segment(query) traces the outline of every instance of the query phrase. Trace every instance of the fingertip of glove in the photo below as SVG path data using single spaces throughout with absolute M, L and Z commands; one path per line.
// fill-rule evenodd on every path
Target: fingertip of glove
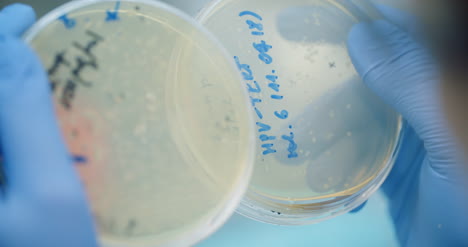
M 366 66 L 362 64 L 362 57 L 366 55 L 366 51 L 369 47 L 369 42 L 375 39 L 371 36 L 374 36 L 372 29 L 372 23 L 359 23 L 354 25 L 349 33 L 347 43 L 348 51 L 351 59 L 358 73 L 362 75 Z
M 385 20 L 377 20 L 372 22 L 366 22 L 355 24 L 352 28 L 348 36 L 348 47 L 354 48 L 367 47 L 369 42 L 375 42 L 385 40 L 386 36 L 394 32 L 397 27 Z
M 22 17 L 30 17 L 31 19 L 35 19 L 36 17 L 36 15 L 34 9 L 30 6 L 25 4 L 19 3 L 14 3 L 3 8 L 0 12 L 4 14 L 9 14 L 22 15 Z
M 371 23 L 363 22 L 361 23 L 355 24 L 351 29 L 349 33 L 347 42 L 348 48 L 357 48 L 357 47 L 361 42 L 365 36 L 368 36 L 371 29 Z
M 23 34 L 24 31 L 28 28 L 34 23 L 36 19 L 36 15 L 34 10 L 31 6 L 23 4 L 17 3 L 15 4 L 9 5 L 0 11 L 0 33 L 7 35 L 19 36 Z
M 398 28 L 387 21 L 383 20 L 378 20 L 367 23 L 359 23 L 353 26 L 348 36 L 347 44 L 350 57 L 354 64 L 356 69 L 361 76 L 364 76 L 369 66 L 382 58 L 382 54 L 385 54 L 391 39 L 398 39 L 397 34 Z

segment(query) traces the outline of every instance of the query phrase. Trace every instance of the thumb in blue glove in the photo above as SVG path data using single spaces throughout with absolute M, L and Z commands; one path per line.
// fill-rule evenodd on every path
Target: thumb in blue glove
M 9 6 L 0 12 L 0 142 L 4 159 L 3 167 L 6 179 L 0 201 L 0 246 L 10 247 L 97 247 L 92 219 L 83 193 L 83 189 L 61 137 L 55 118 L 51 101 L 50 88 L 46 74 L 38 59 L 29 47 L 22 42 L 19 36 L 34 22 L 35 16 L 33 10 L 29 7 L 17 4 Z
M 388 20 L 381 20 L 370 23 L 362 23 L 355 26 L 349 35 L 348 46 L 349 52 L 355 66 L 367 86 L 401 114 L 408 122 L 411 127 L 406 130 L 400 154 L 397 158 L 395 166 L 383 188 L 390 200 L 391 214 L 394 221 L 397 235 L 403 246 L 468 246 L 468 236 L 465 231 L 468 227 L 468 217 L 466 209 L 466 185 L 461 178 L 463 164 L 456 159 L 456 148 L 446 125 L 441 107 L 439 87 L 441 82 L 437 65 L 422 45 L 418 44 L 405 28 L 411 29 L 417 26 L 416 22 L 408 15 L 391 8 L 379 6 L 381 12 Z

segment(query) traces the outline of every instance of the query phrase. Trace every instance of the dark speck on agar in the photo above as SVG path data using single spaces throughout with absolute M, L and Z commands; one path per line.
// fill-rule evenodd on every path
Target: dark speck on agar
M 76 156 L 73 156 L 73 160 L 75 163 L 82 164 L 87 163 L 88 161 L 86 157 L 78 155 L 74 155 Z
M 118 96 L 120 96 L 120 99 L 124 100 L 126 97 L 125 93 L 122 93 Z
M 115 221 L 116 220 L 112 219 L 108 222 L 108 229 L 112 232 L 114 232 L 115 226 Z
M 275 214 L 281 215 L 281 213 L 279 212 L 277 212 L 273 210 L 270 211 Z
M 140 10 L 140 7 L 139 6 L 135 6 L 135 10 L 138 11 Z
M 137 224 L 136 220 L 134 219 L 132 219 L 128 221 L 126 231 L 128 235 L 133 235 L 134 229 L 136 228 Z
M 79 131 L 77 129 L 73 129 L 71 133 L 71 134 L 73 138 L 77 138 L 79 135 Z

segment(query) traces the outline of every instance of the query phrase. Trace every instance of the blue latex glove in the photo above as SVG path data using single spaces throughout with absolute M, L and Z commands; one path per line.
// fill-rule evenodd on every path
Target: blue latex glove
M 45 71 L 33 51 L 19 37 L 35 20 L 34 11 L 28 6 L 16 4 L 7 7 L 0 12 L 0 142 L 4 159 L 3 167 L 7 184 L 2 186 L 2 192 L 0 200 L 0 246 L 6 247 L 97 247 L 92 219 L 85 198 L 82 186 L 63 142 L 54 114 L 48 80 Z
M 424 47 L 416 42 L 411 32 L 417 25 L 413 18 L 392 8 L 377 6 L 387 20 L 381 20 L 370 23 L 357 24 L 350 33 L 348 44 L 349 51 L 354 64 L 365 83 L 369 87 L 387 103 L 401 113 L 411 127 L 406 130 L 400 154 L 393 170 L 383 187 L 390 200 L 391 213 L 399 240 L 403 246 L 429 247 L 434 246 L 468 246 L 468 220 L 466 202 L 466 185 L 462 180 L 463 164 L 456 160 L 456 149 L 444 120 L 439 93 L 440 77 L 438 73 L 438 67 Z

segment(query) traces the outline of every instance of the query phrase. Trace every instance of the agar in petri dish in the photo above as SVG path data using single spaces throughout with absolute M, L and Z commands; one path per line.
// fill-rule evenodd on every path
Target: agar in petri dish
M 74 158 L 87 191 L 102 245 L 107 247 L 128 246 L 188 246 L 200 240 L 218 228 L 237 207 L 247 187 L 251 173 L 254 154 L 252 141 L 254 132 L 247 96 L 235 65 L 220 45 L 200 26 L 180 12 L 158 2 L 141 0 L 114 1 L 110 0 L 92 1 L 72 1 L 51 12 L 41 20 L 24 37 L 39 55 L 49 75 L 56 110 L 65 139 Z
M 242 0 L 219 0 L 204 8 L 197 18 L 214 34 L 228 50 L 237 64 L 249 93 L 255 114 L 257 153 L 254 168 L 254 174 L 247 194 L 238 212 L 246 216 L 269 223 L 291 225 L 315 222 L 349 211 L 365 201 L 382 183 L 392 166 L 394 157 L 398 150 L 402 124 L 401 117 L 366 88 L 354 68 L 348 54 L 346 44 L 348 33 L 354 24 L 371 19 L 375 14 L 365 1 L 323 0 L 260 0 L 256 1 Z

